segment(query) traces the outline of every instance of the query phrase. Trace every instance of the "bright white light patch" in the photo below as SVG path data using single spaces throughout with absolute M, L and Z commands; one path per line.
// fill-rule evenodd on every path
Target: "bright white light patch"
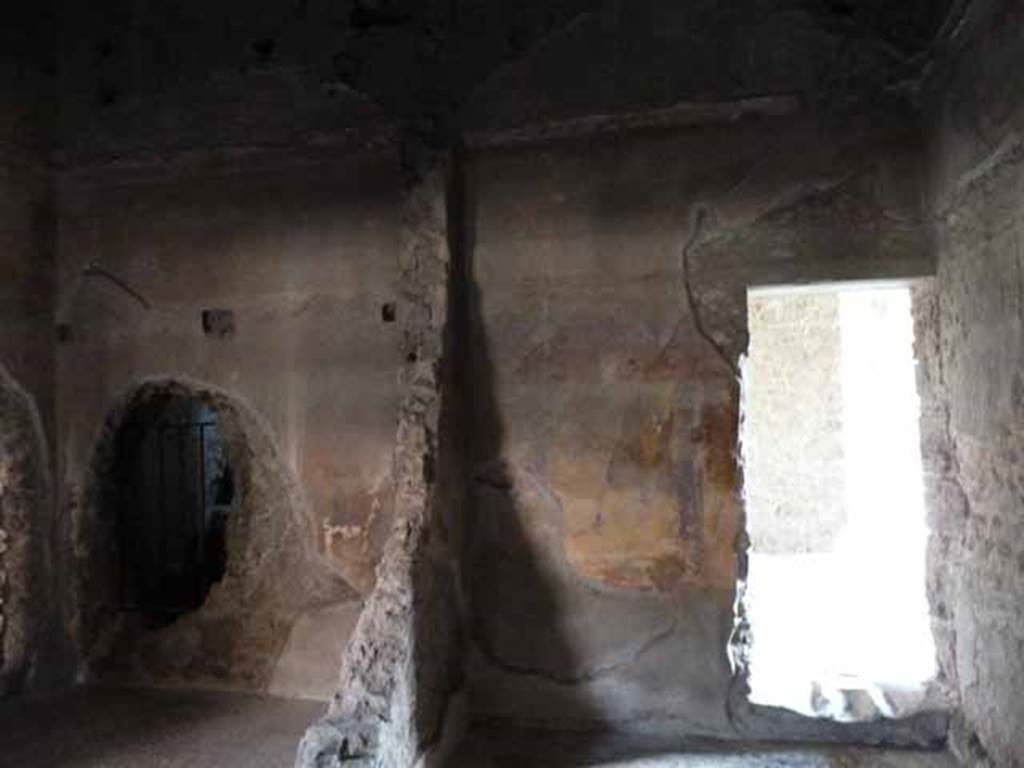
M 743 448 L 747 486 L 747 515 L 752 537 L 745 604 L 752 634 L 749 661 L 751 701 L 842 721 L 904 714 L 920 702 L 937 669 L 925 585 L 926 526 L 923 493 L 910 289 L 905 285 L 822 287 L 810 302 L 808 290 L 751 292 L 751 355 L 745 363 Z M 787 505 L 787 480 L 791 480 L 794 500 L 800 491 L 801 504 Z M 817 314 L 801 325 L 800 310 L 812 305 Z M 789 476 L 778 457 L 798 457 Z M 813 369 L 812 379 L 801 379 L 799 371 Z M 828 475 L 814 478 L 816 467 Z

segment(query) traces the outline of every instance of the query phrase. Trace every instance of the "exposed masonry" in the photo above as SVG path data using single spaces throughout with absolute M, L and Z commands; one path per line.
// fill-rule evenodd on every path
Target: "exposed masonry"
M 842 428 L 841 344 L 838 293 L 822 291 L 800 295 L 750 297 L 751 341 L 747 372 L 750 384 L 745 407 L 748 419 L 744 447 L 747 464 L 745 491 L 748 509 L 757 510 L 756 519 L 748 523 L 754 548 L 761 553 L 828 552 L 845 521 Z M 794 403 L 800 403 L 799 419 L 790 420 Z
M 376 587 L 368 599 L 345 654 L 338 690 L 326 716 L 308 730 L 299 748 L 296 768 L 322 768 L 348 763 L 399 768 L 409 766 L 439 737 L 447 696 L 455 623 L 451 572 L 446 575 L 439 532 L 440 501 L 437 477 L 444 341 L 448 307 L 449 254 L 446 197 L 450 159 L 414 141 L 406 147 L 404 159 L 405 182 L 399 255 L 400 265 L 401 395 L 394 461 L 396 500 L 394 525 L 378 567 Z
M 0 501 L 0 684 L 10 671 L 8 664 L 10 660 L 12 667 L 16 656 L 13 648 L 9 648 L 7 640 L 9 619 L 8 615 L 11 608 L 11 586 L 8 571 L 8 559 L 9 541 L 7 508 L 10 502 L 15 481 L 15 470 L 13 457 L 7 449 L 5 436 L 0 436 Z M 0 427 L 6 431 L 7 413 L 0 414 Z
M 59 633 L 54 629 L 59 609 L 51 591 L 52 561 L 42 529 L 48 518 L 49 483 L 41 428 L 30 397 L 0 368 L 0 696 L 46 679 L 49 674 L 48 665 L 54 661 L 50 651 L 56 645 Z

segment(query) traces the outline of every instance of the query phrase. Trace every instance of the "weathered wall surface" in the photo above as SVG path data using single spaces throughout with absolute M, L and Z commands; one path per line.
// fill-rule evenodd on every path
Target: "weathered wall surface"
M 69 669 L 61 661 L 62 636 L 58 580 L 62 572 L 54 553 L 54 513 L 50 482 L 54 436 L 53 378 L 53 282 L 55 227 L 50 155 L 55 106 L 53 100 L 52 22 L 43 6 L 8 9 L 0 36 L 0 330 L 0 551 L 0 643 L 0 694 L 46 685 L 59 680 Z
M 326 604 L 369 594 L 395 506 L 392 459 L 397 408 L 398 327 L 396 323 L 399 169 L 391 125 L 379 109 L 332 78 L 339 42 L 349 35 L 351 7 L 327 3 L 237 2 L 173 9 L 133 0 L 61 4 L 57 52 L 58 144 L 57 387 L 60 507 L 73 523 L 78 565 L 79 640 L 108 661 L 124 655 L 124 668 L 147 677 L 223 682 L 296 694 L 324 695 L 336 677 L 339 641 L 353 629 L 355 607 Z M 159 637 L 140 638 L 113 621 L 106 640 L 97 635 L 91 602 L 109 598 L 110 584 L 93 552 L 110 533 L 99 520 L 97 457 L 112 413 L 133 397 L 139 384 L 158 380 L 222 399 L 252 461 L 251 509 L 236 509 L 258 529 L 231 561 L 248 570 L 212 596 L 201 617 Z M 290 563 L 301 564 L 292 581 L 317 583 L 303 596 L 274 588 L 264 577 Z M 218 620 L 232 647 L 211 650 L 209 639 Z M 310 553 L 323 573 L 314 578 L 302 570 Z M 171 660 L 164 652 L 177 641 L 188 651 Z M 270 541 L 272 550 L 258 557 L 251 548 Z M 278 653 L 280 662 L 271 673 L 266 662 Z M 262 618 L 246 620 L 247 606 Z
M 0 324 L 5 329 L 0 338 L 0 360 L 37 401 L 48 430 L 52 436 L 53 342 L 52 318 L 55 221 L 48 150 L 49 122 L 49 82 L 40 75 L 13 71 L 11 64 L 0 61 L 0 102 L 3 106 L 3 119 L 0 123 L 0 271 L 4 278 L 0 287 Z
M 332 78 L 339 44 L 348 38 L 351 3 L 295 2 L 288 0 L 241 0 L 173 7 L 132 0 L 61 3 L 59 156 L 63 165 L 74 167 L 139 156 L 158 157 L 183 152 L 197 156 L 227 148 L 235 152 L 276 150 L 291 155 L 307 147 L 313 150 L 344 146 L 357 137 L 386 138 L 377 108 Z
M 476 152 L 469 161 L 467 193 L 472 369 L 470 529 L 467 535 L 466 586 L 471 615 L 470 706 L 475 718 L 503 718 L 550 727 L 602 724 L 648 732 L 733 734 L 746 726 L 730 717 L 727 701 L 733 676 L 725 653 L 731 634 L 741 518 L 736 451 L 738 407 L 737 360 L 746 347 L 746 286 L 776 282 L 927 274 L 931 269 L 919 208 L 917 138 L 913 128 L 876 117 L 827 126 L 796 119 L 769 120 L 560 143 Z
M 959 555 L 965 520 L 966 504 L 950 432 L 950 395 L 944 374 L 941 296 L 937 279 L 916 282 L 912 289 L 912 313 L 914 325 L 914 350 L 920 406 L 919 430 L 922 447 L 922 465 L 926 517 L 930 532 L 926 557 L 926 589 L 932 612 L 932 630 L 935 641 L 939 686 L 955 708 L 959 706 L 960 692 L 958 685 L 955 606 L 957 581 L 961 566 Z
M 396 407 L 397 325 L 384 321 L 383 306 L 396 301 L 397 163 L 392 155 L 360 155 L 285 162 L 273 157 L 264 167 L 254 157 L 183 168 L 176 165 L 64 173 L 60 190 L 58 398 L 60 433 L 60 490 L 62 506 L 77 523 L 79 549 L 105 545 L 80 538 L 89 512 L 96 453 L 108 414 L 145 378 L 185 380 L 228 395 L 251 412 L 300 490 L 300 505 L 308 533 L 300 544 L 318 555 L 322 567 L 349 586 L 349 595 L 368 592 L 374 581 L 374 568 L 390 524 L 393 505 L 392 460 Z M 233 330 L 204 329 L 203 310 L 232 311 Z
M 461 457 L 453 396 L 456 377 L 452 356 L 458 340 L 448 323 L 457 312 L 451 299 L 452 245 L 458 262 L 459 238 L 450 230 L 460 222 L 450 209 L 448 190 L 456 175 L 451 153 L 431 148 L 418 137 L 412 137 L 403 148 L 404 179 L 399 262 L 402 302 L 400 310 L 404 364 L 400 368 L 401 399 L 395 449 L 396 501 L 395 521 L 380 564 L 378 582 L 361 615 L 342 667 L 338 688 L 327 714 L 307 731 L 297 753 L 296 768 L 335 767 L 351 762 L 388 768 L 443 765 L 456 717 L 452 698 L 461 683 L 460 622 L 456 542 L 462 504 Z
M 52 547 L 47 526 L 52 519 L 53 504 L 49 457 L 40 419 L 32 397 L 0 367 L 0 696 L 21 692 L 58 682 L 69 669 L 62 666 L 60 656 L 63 634 Z
M 955 663 L 966 726 L 956 745 L 971 764 L 1020 765 L 1024 760 L 1024 742 L 1019 725 L 1024 719 L 1020 690 L 1024 684 L 1024 628 L 1019 599 L 1024 586 L 1024 535 L 1022 454 L 1024 413 L 1024 252 L 1021 247 L 1024 223 L 1024 80 L 1006 73 L 1018 72 L 1024 61 L 1024 12 L 1019 3 L 975 3 L 954 45 L 953 63 L 937 85 L 940 92 L 935 101 L 932 168 L 942 341 L 941 370 L 950 400 L 951 461 L 960 484 L 945 496 L 949 516 L 960 535 L 948 542 L 948 557 L 956 563 L 947 602 L 955 641 Z

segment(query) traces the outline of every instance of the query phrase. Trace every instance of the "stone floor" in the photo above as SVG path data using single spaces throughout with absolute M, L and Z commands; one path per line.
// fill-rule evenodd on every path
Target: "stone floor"
M 829 752 L 769 751 L 740 754 L 667 755 L 634 760 L 621 760 L 609 763 L 591 764 L 588 768 L 701 768 L 951 768 L 957 764 L 946 756 L 883 752 L 872 750 L 844 750 Z
M 0 704 L 0 768 L 292 768 L 296 746 L 306 726 L 323 712 L 322 703 L 213 692 L 118 689 L 79 689 L 68 693 Z M 943 754 L 857 750 L 800 750 L 765 747 L 739 753 L 704 743 L 683 754 L 653 754 L 648 757 L 625 759 L 615 753 L 638 753 L 620 742 L 600 744 L 565 735 L 503 732 L 471 734 L 450 768 L 728 768 L 955 768 L 956 762 Z
M 762 746 L 739 749 L 711 743 L 695 744 L 684 753 L 651 752 L 645 757 L 625 758 L 622 754 L 643 754 L 644 750 L 617 742 L 581 742 L 579 738 L 532 732 L 504 735 L 487 732 L 471 734 L 449 768 L 644 768 L 955 768 L 959 764 L 949 755 L 942 753 L 843 748 L 797 749 L 785 746 Z
M 325 710 L 322 703 L 213 692 L 104 689 L 82 689 L 51 696 L 0 704 L 0 766 L 36 768 L 292 768 L 297 742 L 308 724 Z

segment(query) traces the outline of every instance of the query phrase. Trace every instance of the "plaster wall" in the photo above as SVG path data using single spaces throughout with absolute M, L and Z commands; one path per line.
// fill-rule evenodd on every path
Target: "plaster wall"
M 737 363 L 747 344 L 745 293 L 747 285 L 928 274 L 932 268 L 919 207 L 918 137 L 912 123 L 874 115 L 839 126 L 792 118 L 733 123 L 686 130 L 636 132 L 625 138 L 578 137 L 569 142 L 476 151 L 468 161 L 466 197 L 471 325 L 470 513 L 465 568 L 470 615 L 469 705 L 472 718 L 555 728 L 605 727 L 659 735 L 756 733 L 765 724 L 729 705 L 734 678 L 726 653 L 732 630 L 736 579 L 743 571 L 741 484 L 736 457 L 738 406 Z M 771 731 L 776 738 L 798 726 L 790 722 Z
M 267 445 L 249 445 L 259 461 L 280 462 L 303 522 L 298 546 L 313 555 L 321 570 L 351 601 L 373 588 L 375 566 L 390 526 L 393 506 L 392 459 L 397 401 L 395 373 L 399 358 L 396 325 L 384 321 L 383 305 L 396 301 L 398 164 L 391 155 L 361 155 L 307 161 L 227 161 L 223 164 L 92 170 L 63 174 L 59 197 L 60 222 L 57 392 L 60 433 L 60 495 L 62 508 L 75 523 L 77 558 L 89 558 L 88 550 L 110 545 L 88 537 L 99 449 L 109 418 L 141 382 L 152 379 L 183 382 L 193 389 L 221 393 L 245 412 Z M 325 679 L 315 690 L 328 689 L 339 664 L 334 641 L 323 645 Z M 204 329 L 204 310 L 232 312 L 233 330 Z M 330 637 L 308 622 L 338 613 L 318 610 L 297 625 L 306 636 Z M 248 563 L 254 568 L 274 560 L 267 552 Z M 277 506 L 272 513 L 287 516 L 292 510 Z M 290 684 L 277 678 L 275 688 L 285 691 Z M 288 647 L 304 647 L 297 636 Z
M 1010 766 L 1024 763 L 1024 739 L 1018 726 L 1024 717 L 1019 691 L 1024 683 L 1024 628 L 1018 599 L 1024 584 L 1024 529 L 1021 450 L 1024 446 L 1024 370 L 1020 351 L 1024 348 L 1024 252 L 1021 247 L 1024 223 L 1024 83 L 1006 73 L 1018 71 L 1024 56 L 1024 14 L 1019 3 L 976 3 L 971 7 L 938 83 L 933 103 L 932 190 L 939 283 L 939 314 L 941 329 L 941 372 L 949 398 L 949 463 L 957 480 L 942 496 L 951 535 L 944 551 L 954 574 L 945 605 L 955 643 L 953 661 L 965 720 L 956 745 L 968 764 Z

